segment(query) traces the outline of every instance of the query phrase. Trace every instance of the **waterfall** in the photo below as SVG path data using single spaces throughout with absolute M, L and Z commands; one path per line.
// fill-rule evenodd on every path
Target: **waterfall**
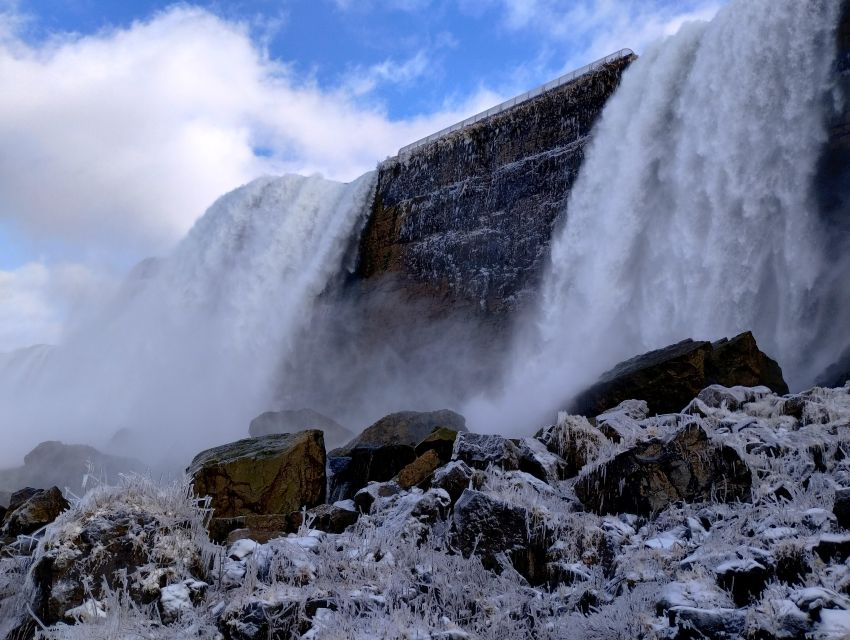
M 339 272 L 351 241 L 365 214 L 376 176 L 372 171 L 349 185 L 314 177 L 261 178 L 218 199 L 167 259 L 145 261 L 130 277 L 119 295 L 107 302 L 94 319 L 42 359 L 35 377 L 31 367 L 17 369 L 28 376 L 24 384 L 8 380 L 11 367 L 6 366 L 6 381 L 0 385 L 0 414 L 19 436 L 5 446 L 4 456 L 19 458 L 38 441 L 50 438 L 101 444 L 119 429 L 128 429 L 141 449 L 193 453 L 208 444 L 245 437 L 250 419 L 267 408 L 276 384 L 284 384 L 277 374 L 309 318 L 313 303 Z
M 606 369 L 627 357 L 686 338 L 713 339 L 752 329 L 762 349 L 779 360 L 792 387 L 809 382 L 850 340 L 846 286 L 834 286 L 833 269 L 823 258 L 828 235 L 818 217 L 812 186 L 827 135 L 823 113 L 831 88 L 839 5 L 833 0 L 738 0 L 723 8 L 712 22 L 687 24 L 674 36 L 648 50 L 626 71 L 621 84 L 603 112 L 551 248 L 551 266 L 546 274 L 533 337 L 516 351 L 504 398 L 496 402 L 479 398 L 467 408 L 478 424 L 516 430 L 541 408 L 552 412 Z

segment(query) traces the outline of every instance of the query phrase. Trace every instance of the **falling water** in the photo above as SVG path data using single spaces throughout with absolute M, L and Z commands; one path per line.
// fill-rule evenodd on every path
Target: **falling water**
M 467 409 L 481 421 L 514 430 L 538 408 L 553 409 L 618 360 L 686 338 L 713 339 L 752 329 L 761 347 L 780 361 L 792 386 L 810 379 L 837 354 L 835 345 L 823 340 L 830 327 L 841 326 L 844 340 L 850 338 L 846 291 L 833 290 L 823 255 L 824 231 L 818 218 L 812 188 L 820 153 L 827 138 L 823 106 L 830 91 L 839 3 L 832 0 L 737 0 L 722 10 L 712 22 L 685 25 L 679 33 L 644 53 L 629 69 L 602 115 L 551 250 L 551 266 L 545 280 L 533 347 L 520 348 L 505 398 L 496 403 L 476 402 Z
M 110 301 L 96 319 L 48 354 L 37 353 L 41 361 L 35 380 L 31 375 L 26 384 L 0 383 L 0 412 L 4 423 L 14 426 L 19 436 L 4 450 L 4 458 L 19 457 L 40 440 L 50 438 L 102 444 L 116 429 L 128 429 L 137 454 L 159 450 L 195 452 L 209 443 L 231 440 L 247 435 L 248 420 L 266 408 L 280 363 L 290 353 L 299 330 L 308 320 L 312 303 L 339 271 L 346 251 L 366 210 L 375 175 L 370 173 L 347 185 L 312 177 L 261 178 L 222 197 L 202 217 L 169 258 L 145 262 L 132 274 L 120 295 Z

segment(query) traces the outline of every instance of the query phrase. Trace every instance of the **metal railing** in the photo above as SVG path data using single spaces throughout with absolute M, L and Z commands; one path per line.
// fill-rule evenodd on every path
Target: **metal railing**
M 419 140 L 403 147 L 399 151 L 399 157 L 410 153 L 415 149 L 482 120 L 490 117 L 536 97 L 551 90 L 574 81 L 579 78 L 595 71 L 603 66 L 635 54 L 632 50 L 625 48 L 573 71 L 547 83 L 511 99 Z

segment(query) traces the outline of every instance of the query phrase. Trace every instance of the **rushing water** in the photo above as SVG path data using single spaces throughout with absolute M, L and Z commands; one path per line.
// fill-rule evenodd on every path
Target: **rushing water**
M 20 429 L 19 437 L 5 444 L 4 457 L 17 458 L 45 437 L 102 444 L 119 427 L 131 430 L 137 454 L 170 448 L 194 453 L 207 444 L 244 436 L 250 419 L 267 408 L 279 365 L 291 351 L 298 332 L 308 320 L 313 301 L 340 271 L 345 254 L 367 208 L 376 175 L 370 173 L 347 185 L 313 177 L 261 178 L 222 197 L 207 211 L 169 258 L 143 263 L 116 298 L 80 331 L 51 353 L 35 352 L 40 361 L 37 377 L 30 374 L 26 384 L 0 383 L 0 412 L 4 422 Z M 18 375 L 33 368 L 17 366 Z
M 644 53 L 624 75 L 622 83 L 604 110 L 568 204 L 564 223 L 554 239 L 532 346 L 520 347 L 511 371 L 505 399 L 473 403 L 468 410 L 489 424 L 522 421 L 544 406 L 550 410 L 618 360 L 686 338 L 713 339 L 751 329 L 764 350 L 780 360 L 792 385 L 810 383 L 817 372 L 832 360 L 849 337 L 847 286 L 833 282 L 834 265 L 824 264 L 824 231 L 817 216 L 812 187 L 826 133 L 823 107 L 831 87 L 839 3 L 829 0 L 739 0 L 724 8 L 711 23 L 686 24 L 679 33 Z

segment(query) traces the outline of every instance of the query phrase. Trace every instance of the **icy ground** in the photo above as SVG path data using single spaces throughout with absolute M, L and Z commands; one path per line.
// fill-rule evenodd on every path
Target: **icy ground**
M 66 567 L 65 577 L 54 585 L 51 598 L 60 600 L 81 580 L 88 596 L 58 624 L 35 628 L 38 639 L 268 638 L 405 638 L 421 640 L 497 639 L 768 638 L 850 638 L 850 532 L 838 525 L 833 509 L 836 490 L 850 484 L 850 385 L 842 389 L 818 389 L 780 398 L 764 388 L 709 388 L 681 414 L 643 418 L 639 403 L 626 403 L 598 422 L 613 425 L 624 438 L 620 443 L 589 438 L 583 475 L 641 439 L 671 431 L 683 419 L 701 424 L 714 442 L 733 446 L 753 471 L 752 503 L 674 504 L 652 518 L 624 515 L 603 517 L 583 511 L 572 488 L 576 480 L 546 482 L 520 471 L 476 470 L 468 483 L 498 503 L 524 508 L 528 540 L 539 530 L 553 531 L 545 557 L 550 577 L 533 587 L 502 553 L 488 554 L 485 537 L 469 558 L 458 551 L 459 530 L 485 522 L 490 513 L 457 514 L 445 489 L 401 491 L 390 483 L 369 489 L 377 497 L 369 512 L 344 534 L 329 534 L 304 527 L 299 533 L 262 544 L 242 539 L 226 549 L 212 544 L 204 532 L 205 505 L 191 497 L 184 483 L 164 487 L 136 478 L 119 487 L 92 491 L 45 530 L 32 557 L 5 557 L 0 566 L 0 637 L 27 618 L 31 619 L 39 566 Z M 104 549 L 113 539 L 90 532 L 122 533 L 130 542 L 122 547 L 132 558 L 109 589 L 91 583 L 102 575 Z M 570 431 L 596 429 L 582 419 L 561 415 L 559 425 L 568 440 Z M 552 456 L 540 451 L 541 464 L 550 464 Z M 137 524 L 115 529 L 116 521 Z

